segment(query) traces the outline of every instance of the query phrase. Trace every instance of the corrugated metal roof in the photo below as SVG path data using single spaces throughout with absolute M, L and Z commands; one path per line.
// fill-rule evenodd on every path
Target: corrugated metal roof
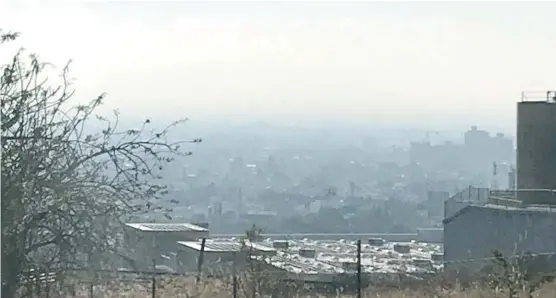
M 142 231 L 169 232 L 206 232 L 209 230 L 194 224 L 186 223 L 127 223 L 126 225 L 135 229 Z
M 242 250 L 242 245 L 239 241 L 235 241 L 213 240 L 207 239 L 205 243 L 205 252 L 238 252 Z M 247 246 L 259 251 L 272 252 L 276 250 L 271 247 L 264 245 L 256 243 L 251 243 L 247 241 L 246 244 Z M 201 249 L 201 241 L 179 241 L 178 243 L 189 248 L 200 251 Z

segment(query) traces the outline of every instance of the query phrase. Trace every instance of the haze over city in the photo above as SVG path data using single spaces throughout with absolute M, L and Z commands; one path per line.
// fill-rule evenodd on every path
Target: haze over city
M 91 97 L 102 92 L 108 92 L 107 107 L 132 110 L 127 113 L 188 117 L 199 120 L 224 118 L 258 120 L 294 119 L 298 121 L 314 119 L 347 119 L 375 123 L 439 126 L 479 124 L 513 130 L 516 103 L 522 90 L 543 90 L 549 88 L 555 66 L 556 30 L 551 12 L 556 3 L 476 3 L 472 2 L 400 3 L 365 2 L 337 3 L 286 2 L 282 3 L 256 2 L 233 3 L 197 2 L 90 2 L 86 3 L 52 2 L 6 1 L 0 10 L 3 21 L 24 34 L 13 47 L 21 45 L 60 67 L 69 58 L 73 59 L 72 71 L 81 98 Z
M 262 297 L 500 297 L 555 297 L 556 281 L 556 50 L 555 2 L 337 2 L 9 1 L 0 2 L 0 47 L 1 157 L 2 297 L 120 297 Z

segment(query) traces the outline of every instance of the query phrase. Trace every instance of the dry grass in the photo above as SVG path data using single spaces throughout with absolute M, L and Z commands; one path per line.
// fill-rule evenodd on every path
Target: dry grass
M 472 287 L 464 289 L 457 285 L 451 288 L 441 288 L 437 286 L 424 286 L 412 289 L 399 289 L 394 288 L 380 289 L 376 287 L 365 289 L 363 297 L 371 298 L 403 298 L 407 297 L 422 298 L 444 297 L 459 298 L 474 298 L 509 297 L 507 292 L 502 289 L 492 289 L 484 287 Z M 192 278 L 177 278 L 161 278 L 157 280 L 156 297 L 189 298 L 232 298 L 232 288 L 230 281 L 213 279 L 203 281 L 197 285 Z M 109 281 L 94 285 L 94 297 L 104 297 L 108 298 L 125 297 L 133 298 L 152 297 L 152 283 L 148 281 Z M 544 285 L 531 296 L 523 292 L 519 293 L 517 297 L 556 298 L 556 281 Z M 59 293 L 53 295 L 57 297 L 76 297 L 89 298 L 91 289 L 90 283 L 81 282 L 75 286 L 75 294 L 65 289 L 64 294 Z M 329 294 L 315 293 L 304 291 L 293 295 L 278 294 L 278 297 L 293 298 L 342 297 L 357 297 L 353 294 L 333 293 Z M 240 285 L 238 292 L 238 297 L 247 298 L 246 292 Z

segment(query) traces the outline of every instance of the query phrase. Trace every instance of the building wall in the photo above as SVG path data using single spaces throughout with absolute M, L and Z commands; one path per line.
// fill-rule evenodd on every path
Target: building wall
M 203 257 L 203 265 L 202 267 L 203 271 L 208 271 L 226 268 L 231 266 L 231 263 L 236 259 L 236 266 L 242 268 L 247 257 L 247 252 L 204 252 Z M 198 263 L 200 255 L 200 251 L 184 246 L 179 247 L 178 255 L 179 265 L 178 272 L 192 272 L 198 270 Z
M 491 263 L 485 260 L 461 262 L 464 260 L 489 258 L 493 256 L 493 251 L 497 250 L 508 256 L 523 253 L 539 253 L 556 252 L 556 211 L 532 211 L 524 209 L 504 209 L 499 207 L 483 206 L 468 206 L 450 219 L 446 219 L 444 223 L 444 258 L 446 262 L 445 268 L 449 271 L 454 270 L 468 270 L 475 271 Z
M 518 102 L 517 137 L 517 189 L 556 189 L 556 104 L 547 102 Z M 528 201 L 532 197 L 525 193 L 520 195 L 524 201 Z
M 248 260 L 250 256 L 266 256 L 274 254 L 276 252 L 269 252 L 265 253 L 260 251 L 252 250 L 254 251 L 245 250 L 240 251 L 205 251 L 203 254 L 203 261 L 202 270 L 205 272 L 223 272 L 231 269 L 235 261 L 236 270 L 242 270 L 249 265 Z M 200 255 L 200 251 L 186 246 L 181 245 L 178 252 L 178 267 L 177 271 L 183 273 L 196 271 L 198 268 L 198 263 Z

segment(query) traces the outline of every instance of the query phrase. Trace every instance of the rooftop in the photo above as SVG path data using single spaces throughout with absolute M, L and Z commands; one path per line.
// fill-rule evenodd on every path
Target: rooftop
M 346 274 L 354 274 L 356 270 L 357 252 L 356 241 L 336 240 L 320 241 L 304 239 L 302 240 L 288 240 L 288 249 L 277 249 L 276 255 L 266 258 L 258 256 L 253 258 L 258 259 L 284 271 L 292 277 L 301 275 L 305 281 L 309 280 L 320 281 L 332 280 Z M 363 274 L 376 278 L 392 277 L 400 274 L 411 275 L 426 274 L 432 272 L 436 268 L 442 267 L 442 261 L 432 255 L 442 255 L 442 249 L 441 245 L 413 242 L 403 243 L 386 243 L 380 246 L 372 246 L 366 243 L 362 243 L 361 262 Z M 394 250 L 395 245 L 404 245 L 410 248 L 409 253 L 400 253 Z M 314 257 L 307 257 L 300 255 L 300 250 L 311 250 L 315 251 Z M 267 238 L 262 244 L 272 245 L 273 240 Z
M 239 240 L 233 239 L 206 239 L 204 251 L 207 252 L 237 252 L 242 250 L 243 244 Z M 274 248 L 262 244 L 256 243 L 252 243 L 246 240 L 245 245 L 258 251 L 267 252 L 275 252 Z M 195 250 L 200 251 L 202 242 L 200 241 L 180 241 L 177 243 L 184 246 Z
M 546 205 L 529 205 L 521 207 L 515 207 L 502 205 L 494 204 L 487 204 L 483 206 L 479 206 L 479 207 L 486 208 L 497 209 L 515 211 L 520 211 L 539 212 L 556 212 L 556 206 Z
M 204 228 L 200 226 L 188 223 L 127 223 L 126 226 L 142 231 L 165 232 L 208 232 L 208 229 Z
M 410 265 L 411 261 L 415 259 L 430 260 L 433 253 L 441 253 L 441 245 L 422 243 L 413 241 L 404 243 L 394 242 L 386 243 L 381 246 L 372 246 L 366 243 L 362 243 L 361 249 L 362 265 L 366 268 L 364 271 L 389 270 L 397 267 L 395 263 Z M 318 253 L 316 259 L 341 266 L 345 262 L 356 262 L 356 258 L 357 250 L 356 241 L 319 241 L 303 240 L 301 241 L 291 241 L 289 251 L 297 252 L 301 249 L 315 250 Z M 399 253 L 394 250 L 394 246 L 400 244 L 410 246 L 410 252 L 406 254 Z
M 505 205 L 487 203 L 489 204 L 470 204 L 459 210 L 449 217 L 445 218 L 443 221 L 444 224 L 447 224 L 456 218 L 470 210 L 491 209 L 502 210 L 510 212 L 531 213 L 542 213 L 549 214 L 556 213 L 556 206 L 546 205 L 532 205 L 518 206 L 520 207 Z

